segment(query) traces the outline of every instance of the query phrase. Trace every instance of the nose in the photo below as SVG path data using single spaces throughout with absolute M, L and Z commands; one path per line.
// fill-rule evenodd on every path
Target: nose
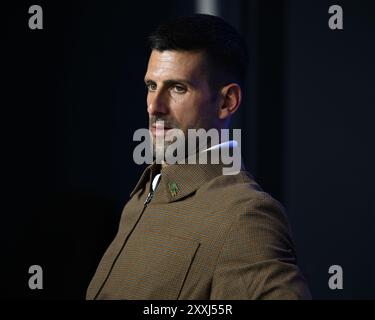
M 167 114 L 169 110 L 167 99 L 162 91 L 158 91 L 158 92 L 149 93 L 147 101 L 148 105 L 148 109 L 147 110 L 150 116 L 151 115 Z

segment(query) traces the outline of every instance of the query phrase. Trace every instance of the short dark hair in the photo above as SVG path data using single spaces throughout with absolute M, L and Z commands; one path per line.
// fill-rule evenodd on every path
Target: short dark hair
M 149 41 L 151 50 L 165 51 L 165 50 L 188 51 L 202 51 L 206 54 L 208 65 L 208 80 L 211 86 L 216 89 L 231 82 L 235 82 L 242 86 L 245 82 L 248 59 L 248 54 L 245 41 L 236 29 L 219 17 L 205 14 L 193 14 L 195 15 L 175 18 L 160 25 L 149 37 Z

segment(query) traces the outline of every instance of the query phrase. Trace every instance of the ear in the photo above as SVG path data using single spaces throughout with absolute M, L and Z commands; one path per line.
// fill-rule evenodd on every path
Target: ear
M 223 97 L 222 102 L 219 108 L 218 118 L 223 120 L 226 119 L 236 112 L 241 102 L 242 97 L 242 93 L 241 88 L 238 84 L 234 83 L 230 83 L 221 89 L 221 96 Z

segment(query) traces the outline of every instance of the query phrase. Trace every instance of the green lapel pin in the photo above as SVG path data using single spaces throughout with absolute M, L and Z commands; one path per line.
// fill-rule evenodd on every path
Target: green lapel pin
M 168 184 L 169 190 L 171 194 L 173 197 L 177 195 L 178 189 L 177 184 L 175 182 L 171 182 L 169 183 Z

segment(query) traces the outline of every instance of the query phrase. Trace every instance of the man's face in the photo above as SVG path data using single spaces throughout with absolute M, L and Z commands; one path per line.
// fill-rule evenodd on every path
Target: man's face
M 206 130 L 217 127 L 216 124 L 218 116 L 218 106 L 215 97 L 209 87 L 205 57 L 204 53 L 200 52 L 172 51 L 167 50 L 162 52 L 153 50 L 149 59 L 148 68 L 145 77 L 145 82 L 148 89 L 147 100 L 149 119 L 149 128 L 154 140 L 154 156 L 156 147 L 155 142 L 156 135 L 162 134 L 158 128 L 157 122 L 163 120 L 164 122 L 164 137 L 168 141 L 168 129 L 181 129 L 187 138 L 187 129 L 197 129 L 202 128 Z M 164 148 L 173 141 L 164 143 Z

